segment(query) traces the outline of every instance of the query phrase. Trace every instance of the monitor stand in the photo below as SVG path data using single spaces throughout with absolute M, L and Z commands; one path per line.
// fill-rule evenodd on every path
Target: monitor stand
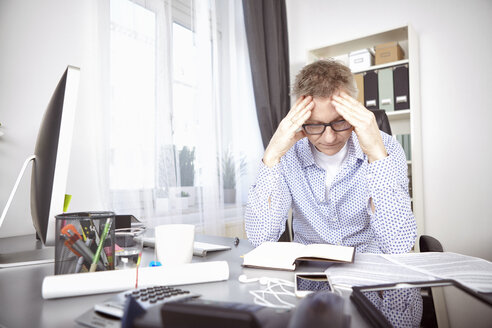
M 35 234 L 30 235 L 0 238 L 0 268 L 16 267 L 20 266 L 51 263 L 54 263 L 55 253 L 54 246 L 44 246 L 40 240 L 37 240 Z

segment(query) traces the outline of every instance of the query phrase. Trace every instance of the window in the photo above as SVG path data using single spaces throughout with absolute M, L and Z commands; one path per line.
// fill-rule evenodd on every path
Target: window
M 109 183 L 112 191 L 153 189 L 155 182 L 155 167 L 147 163 L 155 163 L 155 138 L 156 90 L 155 86 L 156 18 L 153 12 L 127 0 L 111 0 L 111 28 L 110 81 L 111 85 L 110 112 L 110 154 Z
M 230 14 L 229 2 L 181 0 L 111 0 L 111 40 L 110 53 L 111 103 L 109 131 L 110 149 L 109 182 L 112 208 L 117 213 L 133 214 L 153 225 L 168 223 L 194 223 L 199 231 L 210 233 L 243 236 L 243 208 L 246 202 L 247 187 L 255 175 L 251 169 L 246 178 L 245 165 L 256 168 L 258 159 L 250 156 L 261 153 L 261 142 L 256 120 L 248 60 L 244 44 L 237 48 L 232 42 L 236 26 L 231 31 L 224 25 L 222 34 L 217 30 L 218 20 L 214 13 Z M 231 22 L 227 17 L 222 17 L 222 22 Z M 228 34 L 223 41 L 218 36 Z M 235 56 L 234 51 L 243 51 Z M 234 1 L 236 7 L 241 1 Z M 220 55 L 225 61 L 219 62 Z

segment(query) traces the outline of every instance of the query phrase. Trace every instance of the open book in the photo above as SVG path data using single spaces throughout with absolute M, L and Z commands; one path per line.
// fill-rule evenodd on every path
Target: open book
M 328 244 L 313 244 L 305 245 L 293 242 L 265 242 L 256 248 L 243 256 L 243 266 L 262 268 L 288 270 L 295 270 L 297 261 L 318 261 L 341 262 L 353 262 L 355 250 L 354 247 L 332 245 Z

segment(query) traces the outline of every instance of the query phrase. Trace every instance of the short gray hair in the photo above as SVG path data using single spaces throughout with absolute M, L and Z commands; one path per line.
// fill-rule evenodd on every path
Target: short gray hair
M 331 59 L 329 60 L 319 60 L 303 67 L 296 77 L 292 92 L 294 96 L 298 97 L 310 95 L 314 97 L 320 97 L 327 98 L 331 96 L 336 92 L 341 90 L 345 91 L 352 97 L 357 97 L 358 91 L 352 72 L 348 67 L 337 61 Z

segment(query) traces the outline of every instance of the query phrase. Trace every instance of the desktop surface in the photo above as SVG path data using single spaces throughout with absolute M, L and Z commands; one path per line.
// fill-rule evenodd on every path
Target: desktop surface
M 44 277 L 54 274 L 54 263 L 21 267 L 0 269 L 0 323 L 0 327 L 79 327 L 74 320 L 90 309 L 97 303 L 101 303 L 117 293 L 112 293 L 44 300 L 41 295 L 41 288 Z M 259 283 L 240 283 L 237 278 L 243 274 L 251 278 L 267 277 L 284 279 L 293 281 L 294 272 L 274 270 L 243 268 L 241 256 L 253 248 L 247 240 L 241 240 L 237 246 L 234 245 L 234 238 L 199 235 L 196 235 L 196 241 L 232 246 L 230 250 L 209 253 L 204 257 L 193 256 L 193 262 L 214 261 L 228 261 L 230 273 L 229 280 L 225 281 L 180 286 L 182 288 L 202 295 L 202 298 L 216 301 L 254 303 L 253 297 L 248 291 L 260 289 Z M 345 313 L 351 315 L 351 327 L 369 327 L 349 299 L 350 292 L 342 294 L 345 300 Z M 153 248 L 146 248 L 142 260 L 142 265 L 148 265 L 154 258 Z M 157 316 L 150 315 L 142 318 L 141 324 L 160 324 L 156 321 Z M 304 271 L 319 271 L 323 268 L 309 267 L 299 268 Z

